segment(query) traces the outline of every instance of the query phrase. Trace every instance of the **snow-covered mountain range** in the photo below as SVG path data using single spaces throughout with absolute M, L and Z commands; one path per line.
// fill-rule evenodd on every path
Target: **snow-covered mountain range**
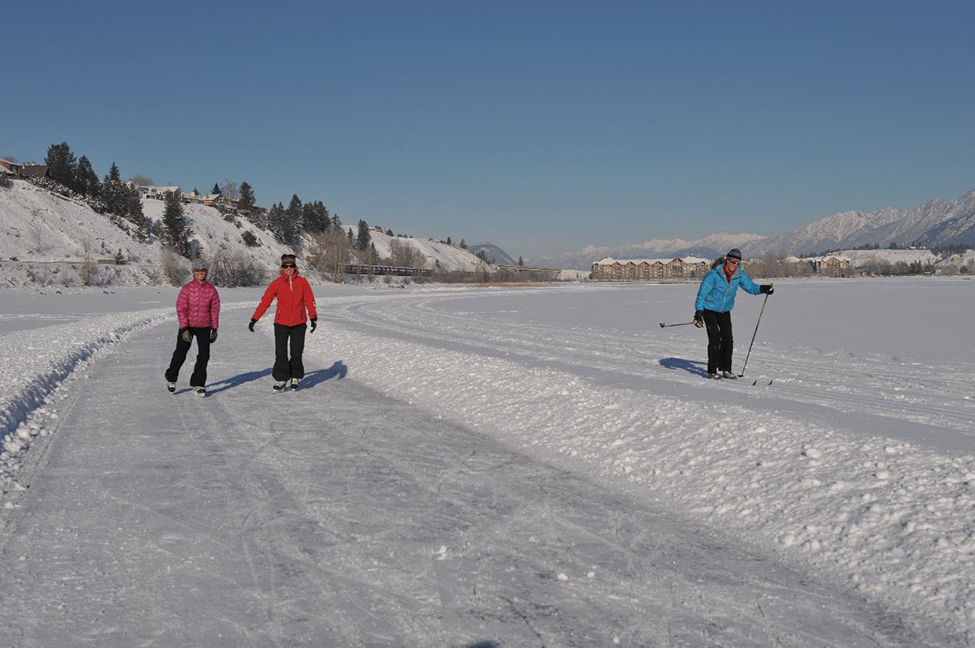
M 885 208 L 872 212 L 854 210 L 837 213 L 804 226 L 770 237 L 753 234 L 715 234 L 693 241 L 678 239 L 655 239 L 641 243 L 617 246 L 589 246 L 576 251 L 530 258 L 529 264 L 583 269 L 590 268 L 592 263 L 606 256 L 617 258 L 666 258 L 691 255 L 713 258 L 725 253 L 730 247 L 739 247 L 747 257 L 759 257 L 771 253 L 780 258 L 789 255 L 811 254 L 829 250 L 850 249 L 867 244 L 877 244 L 883 248 L 895 242 L 901 247 L 913 245 L 928 247 L 952 245 L 969 245 L 975 248 L 975 189 L 954 200 L 935 199 L 912 210 Z
M 814 253 L 829 249 L 853 248 L 866 244 L 879 244 L 882 248 L 896 242 L 899 246 L 920 245 L 927 247 L 964 244 L 975 245 L 975 189 L 953 201 L 935 199 L 912 210 L 885 208 L 872 212 L 850 211 L 838 213 L 802 227 L 756 242 L 748 248 L 748 255 L 758 256 L 770 251 L 777 254 L 795 254 Z
M 765 238 L 755 234 L 737 234 L 717 233 L 690 242 L 682 239 L 654 239 L 637 244 L 617 246 L 589 246 L 573 252 L 567 252 L 549 256 L 537 256 L 525 261 L 529 265 L 583 269 L 591 269 L 592 263 L 608 256 L 621 259 L 636 258 L 669 258 L 681 256 L 696 256 L 708 258 L 714 258 L 726 252 L 733 247 L 745 248 L 753 243 Z

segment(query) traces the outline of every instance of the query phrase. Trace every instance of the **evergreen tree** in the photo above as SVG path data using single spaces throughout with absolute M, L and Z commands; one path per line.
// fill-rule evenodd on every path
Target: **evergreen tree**
M 332 226 L 332 221 L 329 213 L 327 209 L 321 201 L 314 201 L 316 202 L 306 204 L 303 211 L 303 224 L 302 228 L 305 233 L 313 235 L 326 232 Z
M 460 246 L 461 248 L 466 250 L 467 249 L 467 245 L 465 240 L 463 238 L 460 243 Z
M 93 197 L 98 195 L 100 187 L 100 182 L 87 157 L 83 155 L 78 161 L 75 177 L 75 191 L 84 195 Z
M 220 195 L 221 191 L 219 186 L 216 182 L 211 192 L 212 195 Z
M 301 245 L 301 241 L 303 214 L 303 208 L 302 203 L 297 195 L 293 195 L 288 207 L 285 211 L 285 224 L 284 237 L 281 242 L 295 249 L 300 249 Z
M 108 212 L 120 216 L 126 215 L 128 204 L 128 193 L 124 184 L 122 183 L 119 170 L 116 164 L 113 163 L 108 174 L 105 177 L 100 189 L 100 193 Z
M 395 236 L 390 227 L 388 230 L 387 228 L 386 234 L 391 237 L 393 237 Z
M 165 197 L 165 210 L 162 218 L 163 230 L 163 242 L 183 256 L 188 258 L 190 252 L 189 239 L 190 231 L 186 224 L 179 190 L 175 192 L 168 192 Z
M 245 181 L 243 181 L 239 189 L 240 196 L 238 202 L 238 209 L 242 211 L 248 211 L 254 208 L 256 201 L 255 195 L 252 187 Z
M 271 206 L 268 215 L 268 229 L 278 241 L 283 242 L 285 235 L 285 222 L 284 207 L 280 202 Z
M 519 256 L 518 260 L 518 264 L 516 264 L 520 267 L 523 267 L 524 265 L 524 261 L 522 256 Z
M 113 162 L 108 173 L 105 178 L 106 183 L 111 182 L 115 182 L 122 183 L 121 179 L 120 172 L 116 164 Z
M 150 237 L 152 224 L 148 217 L 145 216 L 142 207 L 141 195 L 137 187 L 125 185 L 121 185 L 123 191 L 125 196 L 124 211 L 123 216 L 128 220 L 137 226 L 138 237 L 143 241 L 147 241 Z
M 358 230 L 356 240 L 356 249 L 360 251 L 364 251 L 368 249 L 371 242 L 371 238 L 368 225 L 364 220 L 360 220 L 358 224 Z
M 337 230 L 342 228 L 342 224 L 337 213 L 332 215 L 332 224 L 331 226 Z
M 75 184 L 76 162 L 75 156 L 71 151 L 70 147 L 65 141 L 60 144 L 52 144 L 49 148 L 45 159 L 45 163 L 48 167 L 48 171 L 52 179 L 68 188 L 74 188 Z

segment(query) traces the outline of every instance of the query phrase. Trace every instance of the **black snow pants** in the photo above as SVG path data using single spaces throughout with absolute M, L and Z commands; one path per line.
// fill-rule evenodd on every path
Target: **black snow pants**
M 198 351 L 193 373 L 190 379 L 190 386 L 195 387 L 206 387 L 207 366 L 210 355 L 210 333 L 212 329 L 208 327 L 191 327 L 190 331 L 192 336 L 196 338 Z M 183 341 L 181 331 L 177 337 L 177 344 L 169 367 L 165 373 L 166 381 L 171 382 L 176 382 L 181 368 L 192 345 L 192 337 L 190 342 Z
M 708 336 L 708 373 L 712 374 L 721 371 L 732 371 L 733 340 L 731 316 L 730 312 L 721 313 L 709 310 L 703 310 L 703 317 Z
M 307 325 L 303 323 L 295 326 L 288 326 L 274 323 L 275 343 L 275 362 L 273 366 L 272 374 L 275 381 L 286 381 L 292 378 L 300 379 L 304 377 L 304 369 L 302 359 L 303 350 Z M 290 360 L 288 350 L 289 340 L 290 342 Z

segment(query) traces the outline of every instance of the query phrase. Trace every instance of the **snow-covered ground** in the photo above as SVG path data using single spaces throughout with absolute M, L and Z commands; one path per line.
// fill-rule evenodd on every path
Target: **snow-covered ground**
M 260 291 L 226 291 L 220 339 L 213 349 L 207 399 L 198 399 L 185 388 L 188 366 L 176 396 L 166 393 L 161 375 L 175 340 L 170 291 L 104 295 L 108 315 L 97 313 L 82 296 L 6 293 L 0 324 L 0 415 L 7 434 L 0 460 L 0 559 L 4 570 L 2 643 L 18 645 L 565 645 L 841 645 L 960 646 L 975 643 L 975 353 L 970 341 L 975 282 L 961 277 L 780 281 L 766 305 L 743 380 L 704 381 L 705 334 L 691 326 L 659 328 L 692 318 L 694 285 L 569 285 L 532 289 L 374 288 L 318 286 L 320 326 L 307 340 L 305 389 L 295 394 L 270 394 L 270 321 L 251 334 L 245 328 Z M 739 373 L 764 299 L 741 294 L 734 315 Z

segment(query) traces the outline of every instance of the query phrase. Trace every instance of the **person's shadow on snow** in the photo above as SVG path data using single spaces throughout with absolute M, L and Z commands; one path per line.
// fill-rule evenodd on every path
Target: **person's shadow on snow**
M 212 383 L 211 384 L 207 394 L 211 395 L 240 386 L 244 384 L 270 376 L 272 372 L 271 368 L 267 368 L 259 371 L 248 372 L 219 381 Z
M 348 374 L 348 367 L 341 361 L 336 361 L 331 367 L 310 372 L 300 381 L 299 390 L 308 389 L 333 378 L 343 379 Z
M 662 358 L 659 363 L 663 367 L 674 370 L 679 369 L 702 377 L 706 376 L 706 362 L 692 361 L 680 358 Z

